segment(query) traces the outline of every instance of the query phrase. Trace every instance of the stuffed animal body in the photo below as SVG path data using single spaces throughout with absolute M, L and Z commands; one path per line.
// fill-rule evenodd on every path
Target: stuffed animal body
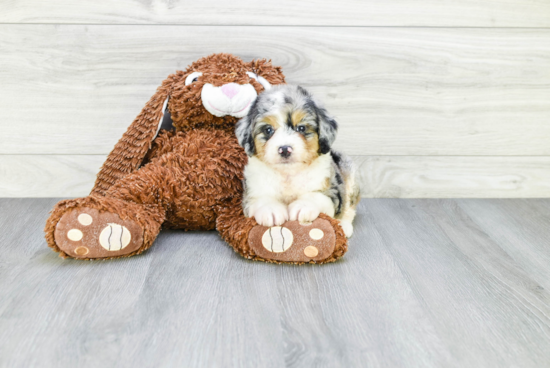
M 265 60 L 246 62 L 230 54 L 214 54 L 196 61 L 185 70 L 171 75 L 164 81 L 116 145 L 99 172 L 92 192 L 87 197 L 61 201 L 54 207 L 45 227 L 47 244 L 65 258 L 90 259 L 105 259 L 131 256 L 142 252 L 150 247 L 162 228 L 190 230 L 218 230 L 223 238 L 239 253 L 249 259 L 278 263 L 324 263 L 336 260 L 347 251 L 347 241 L 338 221 L 324 215 L 309 224 L 300 224 L 296 221 L 290 221 L 280 226 L 268 228 L 257 224 L 254 219 L 245 217 L 242 210 L 243 170 L 248 157 L 239 145 L 234 131 L 236 123 L 254 104 L 257 95 L 272 85 L 286 83 L 280 67 L 275 67 Z M 173 130 L 159 129 L 166 126 L 168 112 L 173 126 Z

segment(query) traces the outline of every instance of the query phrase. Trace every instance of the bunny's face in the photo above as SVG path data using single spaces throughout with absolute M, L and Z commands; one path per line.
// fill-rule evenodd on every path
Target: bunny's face
M 201 59 L 190 65 L 187 70 L 175 74 L 169 99 L 168 106 L 173 124 L 178 130 L 184 130 L 190 128 L 213 128 L 233 130 L 238 119 L 246 115 L 259 94 L 273 85 L 285 83 L 280 67 L 274 67 L 267 60 L 256 60 L 246 63 L 239 58 L 228 54 L 214 54 Z

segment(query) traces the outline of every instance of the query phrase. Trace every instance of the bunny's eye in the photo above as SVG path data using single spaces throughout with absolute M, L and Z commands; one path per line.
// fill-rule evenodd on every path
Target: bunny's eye
M 194 72 L 192 73 L 186 77 L 185 84 L 186 86 L 192 84 L 192 83 L 197 81 L 200 76 L 204 73 L 200 72 Z

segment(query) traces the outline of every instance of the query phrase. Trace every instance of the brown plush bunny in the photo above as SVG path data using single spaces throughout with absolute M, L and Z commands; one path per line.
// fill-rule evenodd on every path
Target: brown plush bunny
M 287 222 L 281 227 L 266 228 L 257 224 L 254 219 L 244 217 L 241 205 L 243 169 L 248 157 L 238 143 L 234 132 L 236 121 L 248 112 L 258 93 L 275 84 L 286 83 L 281 68 L 272 66 L 267 60 L 256 60 L 247 63 L 230 54 L 214 54 L 194 62 L 186 70 L 170 75 L 162 84 L 115 146 L 100 171 L 91 194 L 87 197 L 61 201 L 54 207 L 45 227 L 47 244 L 63 257 L 86 259 L 126 257 L 141 253 L 152 245 L 162 227 L 189 230 L 218 230 L 223 238 L 239 253 L 247 258 L 271 262 L 306 263 L 324 263 L 334 261 L 347 251 L 347 241 L 337 221 L 323 214 L 311 224 L 300 224 L 296 221 Z M 159 130 L 165 112 L 169 112 L 175 131 Z

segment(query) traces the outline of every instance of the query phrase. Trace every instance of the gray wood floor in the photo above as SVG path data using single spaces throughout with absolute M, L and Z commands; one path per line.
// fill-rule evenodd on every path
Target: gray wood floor
M 457 200 L 363 199 L 349 251 L 344 260 L 325 266 L 279 266 L 247 261 L 236 255 L 215 233 L 163 231 L 154 247 L 141 256 L 121 260 L 86 262 L 60 259 L 46 247 L 41 228 L 56 199 L 1 199 L 0 204 L 0 242 L 3 252 L 0 262 L 0 367 L 236 367 L 550 367 L 550 199 L 492 200 L 468 199 Z

